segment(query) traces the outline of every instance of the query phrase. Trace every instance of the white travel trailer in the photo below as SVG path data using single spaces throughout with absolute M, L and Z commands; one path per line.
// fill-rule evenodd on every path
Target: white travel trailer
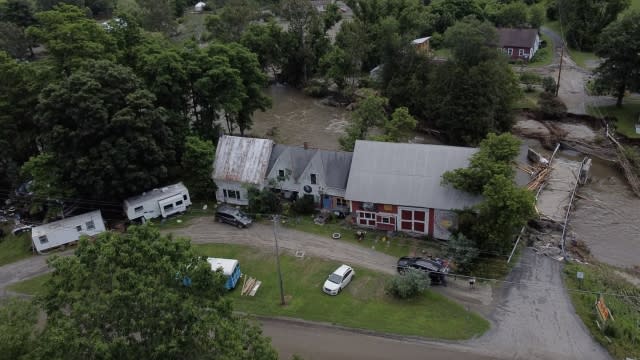
M 145 192 L 140 195 L 129 198 L 124 201 L 124 210 L 129 220 L 139 220 L 143 222 L 160 216 L 164 218 L 177 213 L 185 212 L 191 204 L 191 200 L 187 189 L 181 181 L 180 183 L 175 184 Z
M 47 250 L 78 241 L 81 235 L 94 236 L 106 231 L 100 210 L 91 212 L 71 217 L 45 224 L 32 228 L 31 232 L 34 249 L 40 254 Z

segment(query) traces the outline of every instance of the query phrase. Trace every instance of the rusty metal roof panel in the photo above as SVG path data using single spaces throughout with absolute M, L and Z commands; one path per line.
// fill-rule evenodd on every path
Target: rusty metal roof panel
M 238 182 L 252 184 L 262 184 L 266 176 L 272 149 L 274 144 L 272 140 L 266 139 L 238 137 L 224 135 L 219 139 L 214 162 L 213 179 L 217 180 Z

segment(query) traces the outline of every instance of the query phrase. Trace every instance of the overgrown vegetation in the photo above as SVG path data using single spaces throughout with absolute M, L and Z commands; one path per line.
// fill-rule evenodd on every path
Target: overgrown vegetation
M 31 249 L 31 239 L 28 233 L 17 236 L 11 235 L 11 228 L 8 226 L 1 226 L 0 229 L 5 233 L 4 237 L 0 237 L 0 266 L 20 260 L 28 257 L 32 254 Z
M 409 299 L 414 298 L 422 294 L 429 288 L 430 282 L 429 277 L 422 272 L 414 269 L 406 269 L 403 274 L 400 274 L 392 278 L 386 285 L 385 290 L 388 295 L 401 299 Z
M 640 290 L 617 275 L 614 268 L 601 264 L 584 265 L 572 263 L 565 266 L 564 271 L 564 278 L 569 290 L 570 297 L 578 314 L 597 341 L 610 351 L 614 358 L 635 358 L 640 357 L 640 333 L 637 326 L 640 312 Z M 597 314 L 594 304 L 599 294 L 603 294 L 607 305 L 611 312 L 614 319 L 601 329 L 597 326 L 596 321 L 603 323 Z M 584 272 L 584 279 L 581 283 L 576 276 L 577 272 Z

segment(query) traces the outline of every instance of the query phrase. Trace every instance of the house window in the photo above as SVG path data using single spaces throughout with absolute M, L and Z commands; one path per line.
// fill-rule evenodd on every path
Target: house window
M 77 225 L 76 228 L 77 231 L 80 232 L 82 231 L 82 226 L 81 225 Z
M 143 206 L 139 206 L 137 207 L 133 210 L 137 213 L 138 213 L 143 211 Z
M 513 48 L 508 48 L 507 51 L 508 55 L 512 55 L 513 53 Z
M 285 178 L 285 171 L 283 170 L 279 170 L 278 173 L 278 180 L 284 180 Z
M 48 243 L 48 239 L 46 235 L 39 236 L 39 239 L 40 244 L 44 244 Z
M 347 206 L 347 202 L 346 199 L 342 198 L 336 198 L 336 205 L 339 206 Z
M 364 226 L 369 226 L 374 227 L 376 224 L 376 217 L 374 212 L 365 212 L 362 211 L 358 212 L 358 224 Z
M 91 221 L 86 222 L 86 226 L 87 230 L 95 230 L 95 225 L 93 220 L 89 220 Z
M 240 197 L 240 191 L 232 190 L 223 190 L 224 196 L 225 198 L 238 199 L 239 201 Z
M 520 56 L 518 57 L 523 57 L 524 55 L 524 49 L 519 49 L 518 55 Z
M 389 224 L 390 222 L 390 218 L 388 217 L 382 217 L 381 220 L 383 221 L 380 221 L 384 224 Z
M 183 201 L 181 199 L 179 202 L 178 200 L 175 204 L 175 206 L 179 206 L 183 205 Z
M 317 181 L 316 174 L 310 174 L 311 184 L 317 184 Z

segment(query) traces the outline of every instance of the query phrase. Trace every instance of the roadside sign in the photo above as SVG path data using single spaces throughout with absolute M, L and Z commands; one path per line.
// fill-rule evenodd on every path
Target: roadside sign
M 577 272 L 577 279 L 581 279 L 580 280 L 584 279 L 584 272 Z

